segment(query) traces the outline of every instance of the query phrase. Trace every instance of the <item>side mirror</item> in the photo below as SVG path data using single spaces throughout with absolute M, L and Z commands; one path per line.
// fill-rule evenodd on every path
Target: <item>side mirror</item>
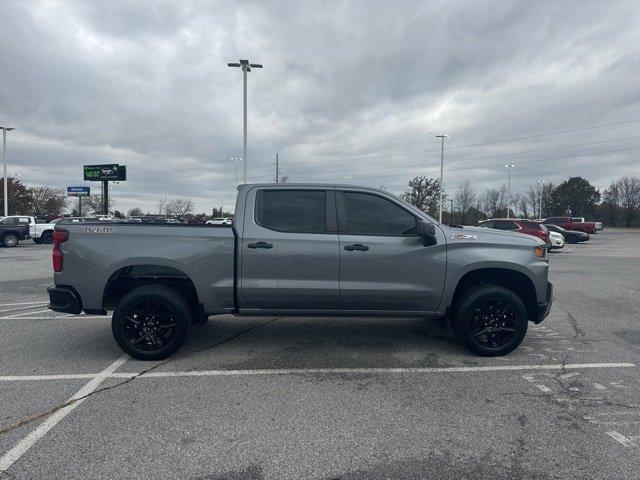
M 418 220 L 416 227 L 417 234 L 423 238 L 423 245 L 426 246 L 438 244 L 437 243 L 435 226 L 429 222 Z
M 435 236 L 435 226 L 431 223 L 419 220 L 417 223 L 416 230 L 418 234 L 418 235 L 423 236 L 431 236 L 429 237 Z

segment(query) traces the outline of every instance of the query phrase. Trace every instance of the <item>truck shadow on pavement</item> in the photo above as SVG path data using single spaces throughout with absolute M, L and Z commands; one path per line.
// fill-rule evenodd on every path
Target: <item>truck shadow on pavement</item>
M 233 337 L 250 326 L 262 324 L 266 319 L 257 317 L 237 318 L 227 316 L 211 318 L 206 326 L 195 327 L 183 350 L 171 362 L 196 361 L 199 368 L 208 368 L 231 369 L 294 368 L 433 367 L 446 366 L 449 362 L 442 362 L 441 357 L 464 357 L 467 364 L 475 364 L 473 356 L 455 340 L 448 327 L 437 320 L 422 318 L 310 318 L 293 317 L 278 318 L 273 322 L 238 336 L 228 343 L 219 344 L 223 339 Z M 212 355 L 213 347 L 218 354 Z

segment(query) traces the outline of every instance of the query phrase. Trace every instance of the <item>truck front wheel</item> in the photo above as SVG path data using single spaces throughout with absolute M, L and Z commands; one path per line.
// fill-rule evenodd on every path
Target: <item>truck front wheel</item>
M 451 322 L 453 330 L 458 339 L 476 354 L 483 356 L 500 356 L 508 354 L 520 345 L 526 333 L 528 324 L 528 317 L 526 307 L 520 298 L 512 291 L 502 286 L 489 284 L 482 284 L 471 287 L 463 292 L 454 307 Z
M 185 340 L 193 320 L 193 312 L 187 300 L 175 289 L 162 285 L 146 285 L 134 289 L 122 298 L 117 305 L 112 317 L 112 329 L 115 340 L 124 351 L 133 357 L 142 360 L 157 360 L 167 358 L 181 347 Z

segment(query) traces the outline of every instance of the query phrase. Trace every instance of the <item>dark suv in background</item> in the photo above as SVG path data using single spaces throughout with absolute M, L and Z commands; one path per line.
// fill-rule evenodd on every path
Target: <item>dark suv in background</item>
M 548 228 L 541 224 L 530 220 L 516 219 L 491 219 L 479 222 L 477 226 L 481 227 L 527 234 L 540 238 L 549 246 L 551 245 Z

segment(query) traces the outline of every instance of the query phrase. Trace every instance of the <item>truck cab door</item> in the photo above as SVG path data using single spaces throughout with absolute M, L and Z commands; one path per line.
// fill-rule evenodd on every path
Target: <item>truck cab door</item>
M 389 311 L 430 314 L 436 312 L 443 292 L 446 270 L 446 245 L 443 232 L 436 227 L 436 244 L 430 244 L 417 234 L 418 217 L 394 197 L 362 191 L 336 190 L 336 196 L 340 242 L 340 292 L 338 305 L 341 310 L 372 312 Z
M 240 263 L 240 309 L 309 310 L 336 310 L 338 296 L 339 246 L 334 191 L 325 187 L 266 187 L 251 189 L 247 195 L 242 236 L 239 241 Z

